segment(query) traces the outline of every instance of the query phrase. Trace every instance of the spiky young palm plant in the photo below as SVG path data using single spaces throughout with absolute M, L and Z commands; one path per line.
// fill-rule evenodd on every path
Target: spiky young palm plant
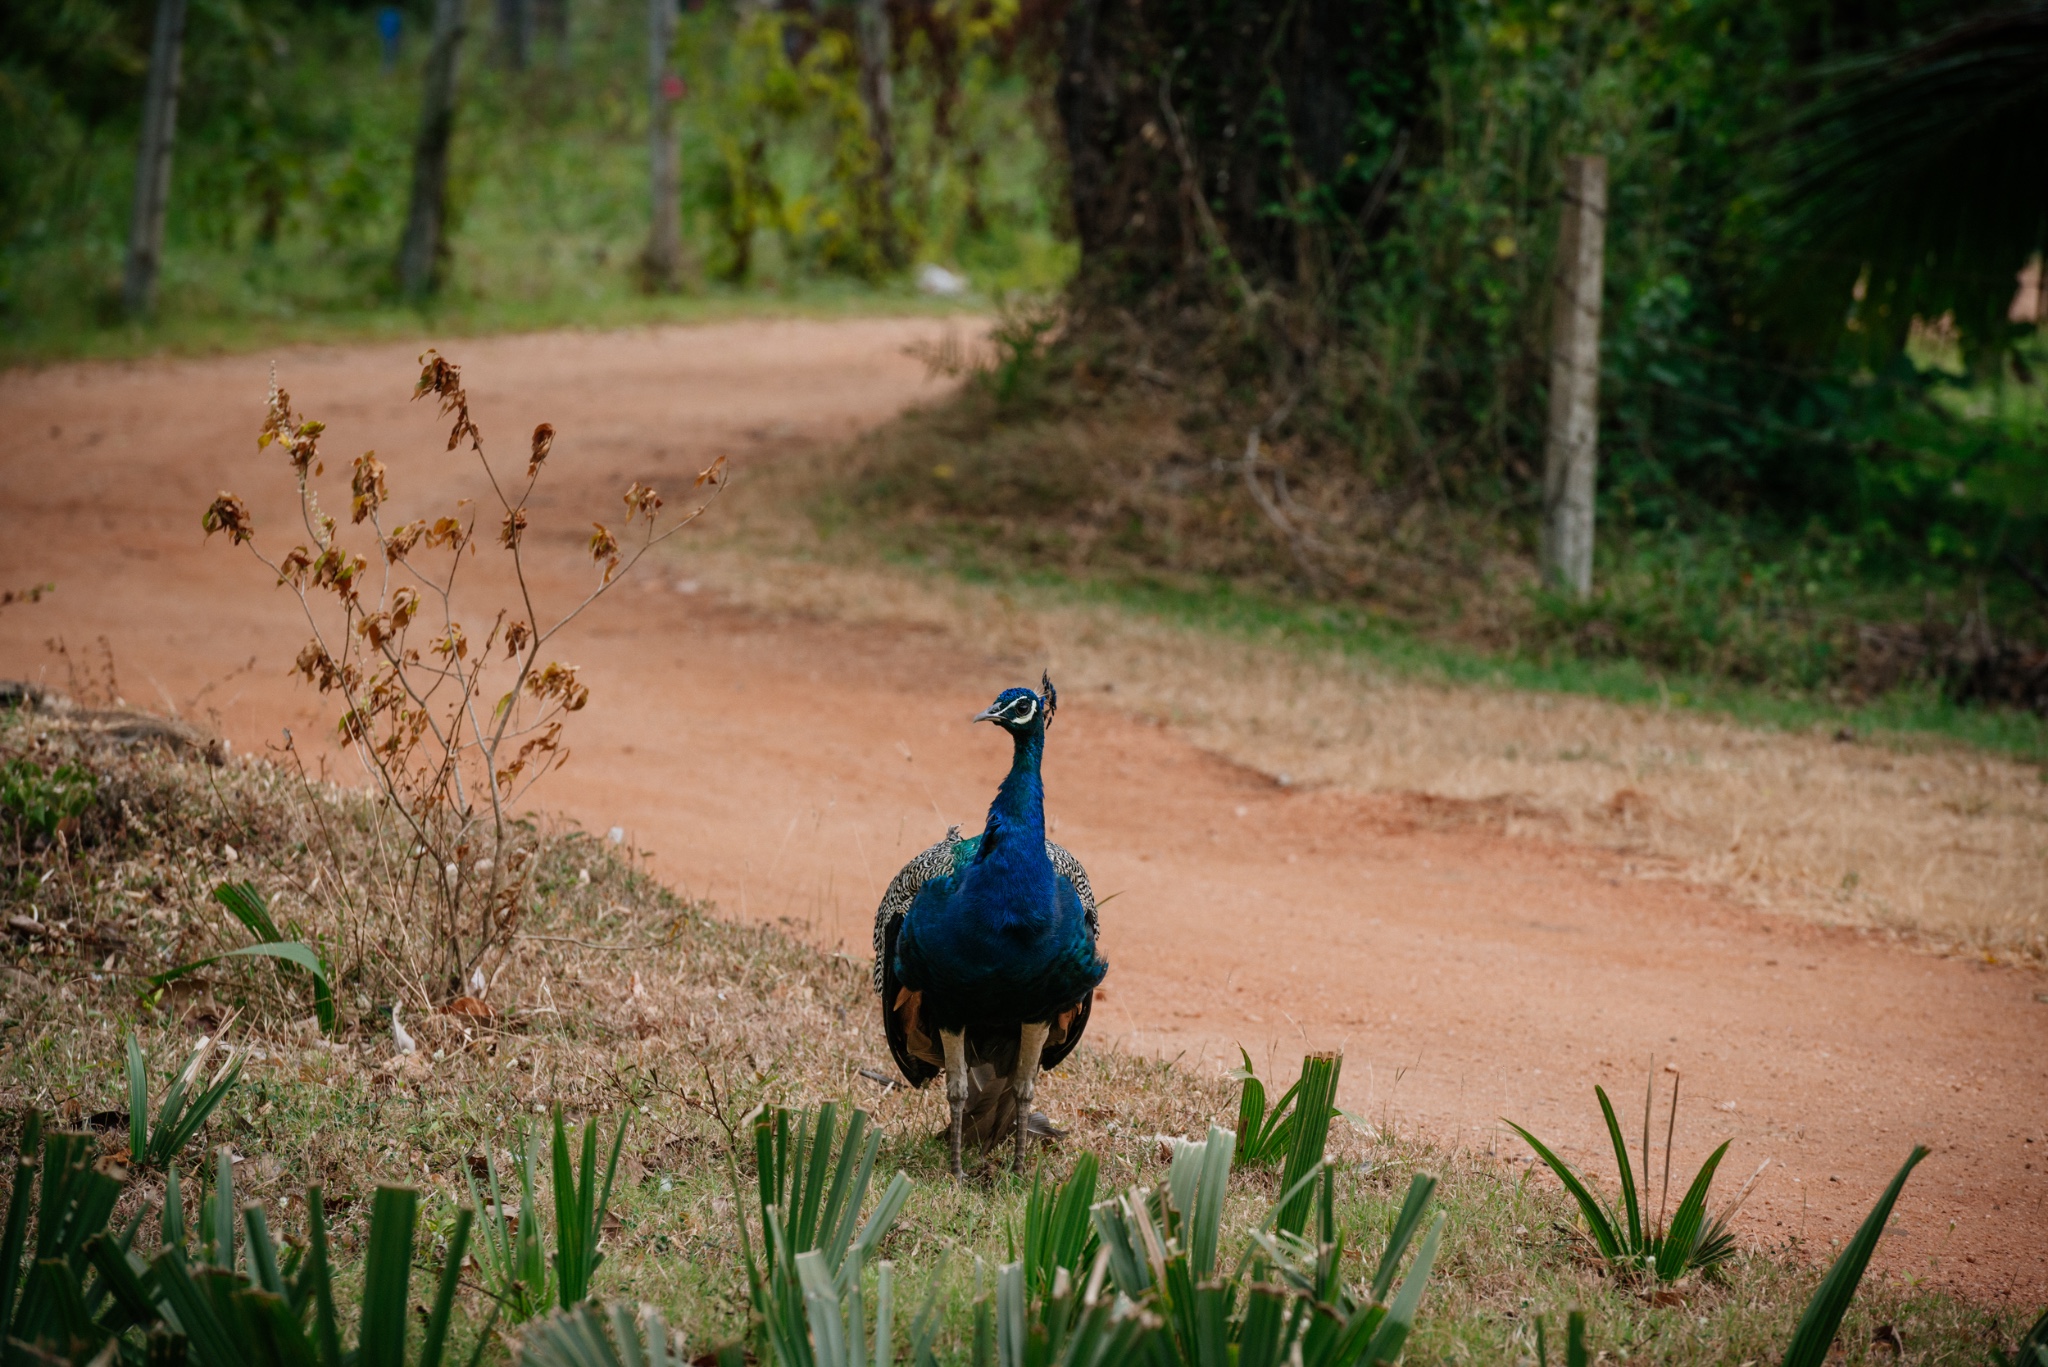
M 1763 1167 L 1759 1167 L 1734 1199 L 1710 1217 L 1707 1209 L 1713 1178 L 1731 1143 L 1723 1142 L 1705 1161 L 1667 1224 L 1672 1141 L 1679 1088 L 1674 1081 L 1665 1152 L 1663 1191 L 1655 1216 L 1650 1213 L 1648 1185 L 1652 1167 L 1650 1120 L 1655 1086 L 1654 1072 L 1646 1092 L 1642 1146 L 1642 1185 L 1639 1189 L 1630 1155 L 1611 1102 L 1602 1086 L 1595 1089 L 1617 1164 L 1622 1201 L 1619 1209 L 1609 1203 L 1560 1157 L 1527 1130 L 1511 1121 L 1507 1122 L 1558 1177 L 1579 1206 L 1593 1244 L 1607 1265 L 1622 1276 L 1646 1276 L 1667 1283 L 1726 1260 L 1736 1250 L 1731 1224 Z

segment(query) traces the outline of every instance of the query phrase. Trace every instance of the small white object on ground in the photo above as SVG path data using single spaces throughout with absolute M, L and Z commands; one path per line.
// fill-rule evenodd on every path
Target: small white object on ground
M 622 827 L 614 826 L 609 830 L 607 839 L 614 844 L 622 844 L 625 839 L 625 833 Z
M 413 1054 L 417 1052 L 417 1046 L 414 1040 L 401 1025 L 399 1017 L 399 1004 L 394 1001 L 391 1013 L 392 1034 L 396 1051 L 400 1054 Z
M 917 288 L 923 293 L 946 298 L 959 297 L 967 292 L 971 283 L 968 278 L 936 263 L 927 263 L 919 268 L 917 275 Z

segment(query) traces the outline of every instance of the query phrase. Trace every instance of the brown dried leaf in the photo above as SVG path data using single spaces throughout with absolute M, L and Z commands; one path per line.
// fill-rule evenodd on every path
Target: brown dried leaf
M 232 545 L 247 543 L 253 535 L 253 524 L 247 507 L 237 496 L 227 491 L 221 491 L 202 517 L 202 526 L 208 538 L 216 532 L 225 532 L 230 536 Z
M 628 510 L 629 521 L 643 513 L 651 524 L 664 501 L 653 488 L 634 481 L 626 492 L 623 500 Z
M 505 515 L 499 536 L 500 544 L 508 549 L 516 549 L 528 523 L 528 514 L 523 506 L 508 511 Z
M 352 523 L 359 524 L 376 511 L 388 497 L 385 478 L 386 467 L 376 459 L 375 451 L 368 451 L 354 462 L 352 484 Z
M 530 459 L 528 470 L 529 480 L 537 477 L 540 469 L 550 453 L 553 441 L 556 434 L 552 424 L 544 422 L 536 426 L 532 435 Z

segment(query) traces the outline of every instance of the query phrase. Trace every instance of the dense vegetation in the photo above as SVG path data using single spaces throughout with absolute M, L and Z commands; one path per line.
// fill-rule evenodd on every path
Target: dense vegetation
M 645 297 L 635 267 L 648 233 L 647 24 L 645 0 L 568 0 L 566 43 L 538 32 L 524 70 L 509 63 L 487 5 L 474 5 L 461 55 L 444 290 L 425 306 L 441 326 L 521 326 L 671 316 L 752 297 L 817 304 L 909 296 L 902 263 L 942 261 L 988 290 L 1055 286 L 1071 267 L 1071 251 L 1053 233 L 1042 141 L 1030 135 L 1029 90 L 994 60 L 988 27 L 937 15 L 898 31 L 896 215 L 904 256 L 893 266 L 867 247 L 873 218 L 863 216 L 865 136 L 844 13 L 809 16 L 708 4 L 684 14 L 675 48 L 687 300 Z M 119 288 L 152 5 L 146 0 L 71 0 L 66 5 L 10 7 L 0 22 L 0 300 L 15 357 L 237 340 L 258 334 L 417 329 L 420 315 L 399 307 L 393 271 L 406 205 L 431 5 L 404 5 L 397 64 L 384 68 L 373 6 L 260 0 L 197 0 L 189 20 L 161 303 L 147 326 L 120 318 Z
M 1622 656 L 1806 690 L 1880 691 L 1920 678 L 1965 693 L 2041 705 L 2044 657 L 2011 638 L 2039 640 L 2048 536 L 2034 324 L 2007 320 L 2018 272 L 2042 232 L 2032 187 L 2012 199 L 1983 167 L 2043 97 L 2043 63 L 2007 31 L 1990 37 L 2000 79 L 1919 38 L 1954 19 L 1952 5 L 1141 5 L 1076 3 L 1060 87 L 1082 261 L 1066 335 L 1048 352 L 1012 337 L 977 401 L 880 442 L 867 471 L 871 498 L 928 510 L 911 543 L 953 530 L 951 554 L 1151 577 L 1228 577 L 1356 601 L 1498 648 Z M 1602 152 L 1611 163 L 1602 383 L 1601 566 L 1589 604 L 1526 592 L 1541 485 L 1551 262 L 1563 155 Z M 2002 228 L 1864 241 L 1858 223 L 1902 224 L 1896 198 L 1908 194 Z M 1922 111 L 1887 181 L 1857 159 L 1875 115 L 1904 97 Z M 983 459 L 933 461 L 931 448 L 983 433 Z M 1956 89 L 1902 91 L 1938 67 Z

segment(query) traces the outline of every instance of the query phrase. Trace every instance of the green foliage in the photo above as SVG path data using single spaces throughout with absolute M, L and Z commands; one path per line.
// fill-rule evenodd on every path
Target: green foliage
M 1244 1168 L 1267 1167 L 1292 1152 L 1298 1109 L 1295 1105 L 1309 1076 L 1309 1060 L 1304 1060 L 1304 1074 L 1269 1108 L 1263 1082 L 1257 1077 L 1249 1054 L 1241 1046 L 1242 1067 L 1229 1075 L 1241 1084 L 1235 1161 Z
M 60 764 L 47 772 L 31 758 L 24 756 L 0 765 L 0 809 L 21 834 L 45 841 L 52 839 L 63 824 L 76 819 L 91 806 L 97 794 L 98 780 L 95 774 L 74 764 Z
M 572 1168 L 570 1148 L 561 1108 L 557 1106 L 553 1112 L 552 1165 L 552 1193 L 555 1212 L 556 1251 L 552 1259 L 559 1305 L 566 1310 L 587 1297 L 592 1276 L 603 1259 L 599 1246 L 629 1116 L 622 1114 L 599 1187 L 597 1172 L 597 1120 L 588 1118 L 583 1129 L 579 1164 Z
M 299 940 L 286 940 L 271 917 L 261 893 L 250 883 L 226 884 L 217 885 L 214 896 L 249 932 L 257 942 L 219 954 L 188 962 L 151 977 L 150 985 L 159 990 L 172 981 L 227 959 L 253 957 L 272 958 L 306 975 L 313 983 L 315 1015 L 323 1032 L 332 1033 L 337 1025 L 329 972 L 324 959 L 315 948 Z
M 122 1186 L 117 1174 L 94 1162 L 94 1147 L 89 1135 L 43 1131 L 41 1117 L 33 1108 L 23 1115 L 7 1210 L 0 1238 L 0 1330 L 9 1342 L 19 1341 L 65 1361 L 84 1362 L 132 1321 L 124 1299 L 110 1295 L 110 1283 L 102 1280 L 88 1290 L 84 1280 L 95 1261 L 124 1259 L 134 1226 L 110 1243 L 108 1223 Z
M 1673 1283 L 1692 1271 L 1711 1268 L 1732 1256 L 1735 1246 L 1730 1225 L 1749 1188 L 1710 1219 L 1707 1210 L 1713 1178 L 1732 1141 L 1725 1141 L 1706 1159 L 1666 1224 L 1663 1217 L 1663 1200 L 1668 1200 L 1670 1155 L 1667 1136 L 1664 1193 L 1655 1217 L 1648 1212 L 1648 1183 L 1651 1171 L 1650 1118 L 1655 1081 L 1653 1073 L 1644 1109 L 1642 1191 L 1638 1190 L 1636 1174 L 1612 1104 L 1602 1087 L 1595 1088 L 1618 1168 L 1622 1202 L 1619 1211 L 1555 1153 L 1520 1125 L 1507 1122 L 1558 1177 L 1579 1206 L 1595 1249 L 1617 1275 Z M 1672 1098 L 1672 1125 L 1675 1129 L 1676 1088 Z
M 1100 1162 L 1090 1151 L 1078 1155 L 1068 1179 L 1050 1190 L 1044 1186 L 1042 1169 L 1035 1174 L 1025 1209 L 1025 1230 L 1021 1261 L 1030 1294 L 1037 1296 L 1048 1294 L 1059 1270 L 1083 1268 L 1091 1265 L 1098 1241 L 1089 1212 L 1095 1201 Z M 1019 1257 L 1013 1243 L 1012 1258 Z
M 520 1324 L 545 1312 L 551 1303 L 550 1271 L 535 1193 L 532 1143 L 523 1125 L 516 1127 L 513 1142 L 513 1170 L 519 1182 L 520 1202 L 516 1221 L 509 1216 L 494 1150 L 487 1143 L 485 1155 L 489 1198 L 487 1203 L 478 1191 L 474 1173 L 466 1170 L 473 1205 L 485 1214 L 477 1256 L 487 1290 L 511 1322 Z
M 1344 1285 L 1344 1244 L 1332 1220 L 1335 1175 L 1318 1162 L 1276 1203 L 1231 1272 L 1219 1261 L 1222 1214 L 1234 1149 L 1231 1132 L 1213 1126 L 1204 1141 L 1177 1143 L 1167 1187 L 1156 1193 L 1140 1187 L 1094 1208 L 1110 1284 L 1159 1320 L 1149 1347 L 1156 1361 L 1199 1367 L 1266 1367 L 1294 1360 L 1315 1367 L 1392 1362 L 1405 1344 L 1441 1240 L 1444 1220 L 1437 1216 L 1391 1302 L 1383 1299 L 1420 1223 L 1407 1214 L 1426 1205 L 1435 1182 L 1424 1174 L 1415 1177 L 1405 1209 L 1379 1259 L 1374 1294 L 1357 1297 Z M 1287 1212 L 1294 1196 L 1321 1188 L 1319 1239 L 1286 1229 Z M 1302 1130 L 1327 1132 L 1327 1121 Z
M 405 1367 L 418 1194 L 409 1188 L 380 1187 L 372 1206 L 358 1348 L 343 1354 L 320 1190 L 308 1190 L 309 1239 L 280 1258 L 260 1204 L 241 1207 L 242 1245 L 238 1256 L 232 1161 L 224 1150 L 198 1263 L 188 1250 L 176 1169 L 171 1169 L 164 1211 L 164 1248 L 146 1263 L 131 1247 L 141 1216 L 117 1235 L 107 1225 L 126 1176 L 120 1168 L 94 1162 L 90 1135 L 42 1132 L 41 1117 L 26 1112 L 0 1247 L 0 1322 L 12 1347 L 24 1346 L 39 1354 L 34 1362 L 105 1363 L 117 1352 L 121 1361 L 192 1364 L 196 1367 L 344 1367 L 348 1363 Z M 420 1367 L 441 1367 L 472 1212 L 457 1214 L 437 1292 L 413 1361 Z
M 586 1302 L 566 1311 L 555 1312 L 521 1337 L 519 1361 L 523 1367 L 677 1367 L 689 1361 L 675 1352 L 665 1319 L 654 1306 L 642 1305 L 637 1315 L 628 1307 L 617 1304 L 601 1308 L 594 1302 Z M 736 1348 L 718 1355 L 718 1367 L 738 1367 L 744 1358 Z
M 397 299 L 390 269 L 406 206 L 426 35 L 416 12 L 397 69 L 382 71 L 370 13 L 357 6 L 277 0 L 202 0 L 191 8 L 159 319 L 138 332 L 110 309 L 125 242 L 147 21 L 128 0 L 69 0 L 0 15 L 0 306 L 9 357 L 171 345 L 240 346 L 280 334 L 327 337 L 417 328 L 417 315 Z M 683 15 L 673 60 L 687 92 L 675 108 L 684 171 L 684 255 L 716 280 L 713 305 L 760 304 L 743 291 L 769 289 L 805 306 L 903 307 L 901 267 L 922 252 L 965 268 L 981 286 L 1058 287 L 1073 256 L 1056 238 L 1043 141 L 1013 59 L 1014 4 L 937 9 L 897 47 L 895 193 L 880 199 L 846 8 L 770 13 L 700 5 Z M 449 286 L 432 306 L 441 326 L 462 330 L 703 316 L 705 300 L 643 298 L 633 264 L 647 234 L 645 6 L 574 4 L 568 50 L 547 46 L 529 72 L 492 64 L 487 26 L 472 28 L 464 50 L 451 178 Z M 76 18 L 104 27 L 106 35 L 32 36 Z M 899 244 L 893 257 L 877 250 L 884 224 Z
M 243 1061 L 240 1055 L 229 1055 L 203 1090 L 192 1092 L 207 1054 L 220 1042 L 217 1034 L 205 1040 L 171 1081 L 152 1120 L 149 1103 L 148 1064 L 132 1029 L 127 1037 L 126 1072 L 129 1100 L 130 1162 L 144 1168 L 163 1169 L 170 1166 L 215 1111 L 239 1077 Z
M 881 1139 L 864 1110 L 854 1110 L 843 1136 L 837 1134 L 837 1105 L 828 1102 L 813 1115 L 777 1107 L 760 1110 L 753 1119 L 759 1220 L 759 1257 L 744 1215 L 738 1215 L 752 1308 L 756 1358 L 790 1367 L 836 1367 L 864 1356 L 856 1347 L 865 1340 L 867 1320 L 862 1293 L 861 1273 L 900 1214 L 911 1188 L 907 1174 L 897 1172 L 864 1223 L 860 1220 Z M 879 1267 L 875 1338 L 878 1354 L 888 1339 L 893 1307 L 893 1271 Z

